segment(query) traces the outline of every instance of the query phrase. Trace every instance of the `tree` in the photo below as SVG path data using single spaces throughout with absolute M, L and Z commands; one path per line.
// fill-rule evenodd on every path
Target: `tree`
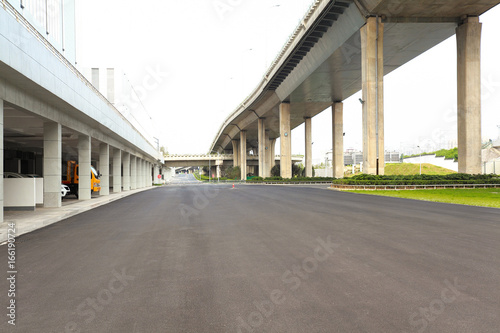
M 164 155 L 163 156 L 169 155 L 168 150 L 168 148 L 163 146 L 161 146 L 160 148 L 160 152 Z

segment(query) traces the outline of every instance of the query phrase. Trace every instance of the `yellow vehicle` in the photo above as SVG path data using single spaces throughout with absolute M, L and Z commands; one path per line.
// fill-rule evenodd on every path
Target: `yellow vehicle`
M 74 194 L 78 199 L 78 186 L 79 182 L 78 169 L 79 165 L 74 161 L 67 161 L 66 172 L 66 179 L 63 179 L 62 184 L 67 185 L 70 189 L 70 194 Z M 100 182 L 101 182 L 99 178 L 100 174 L 91 166 L 91 191 L 96 192 L 101 190 Z

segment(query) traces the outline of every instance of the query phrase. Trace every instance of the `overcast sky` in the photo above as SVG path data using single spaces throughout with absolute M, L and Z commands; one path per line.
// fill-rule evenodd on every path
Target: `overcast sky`
M 170 0 L 141 3 L 127 0 L 88 0 L 79 2 L 77 11 L 79 32 L 77 42 L 79 66 L 121 68 L 141 97 L 142 104 L 135 109 L 135 116 L 155 127 L 161 145 L 166 146 L 171 153 L 206 153 L 223 121 L 255 87 L 268 67 L 311 4 L 311 0 L 175 0 Z M 388 150 L 415 150 L 417 146 L 447 146 L 456 142 L 456 43 L 453 37 L 385 77 L 385 145 Z M 483 139 L 497 139 L 500 122 L 500 45 L 497 40 L 500 29 L 500 6 L 480 17 L 483 24 L 482 53 L 482 129 Z M 361 149 L 361 107 L 358 93 L 344 102 L 344 114 L 345 148 Z M 331 147 L 331 113 L 329 109 L 313 118 L 313 157 L 316 163 L 324 159 L 325 154 Z M 292 153 L 304 153 L 304 129 L 301 125 L 292 134 Z

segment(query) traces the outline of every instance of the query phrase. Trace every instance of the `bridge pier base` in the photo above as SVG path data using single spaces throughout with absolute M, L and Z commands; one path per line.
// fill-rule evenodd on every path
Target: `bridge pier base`
M 478 174 L 482 174 L 481 160 L 481 147 L 482 143 L 481 138 L 481 61 L 480 57 L 481 51 L 481 35 L 482 25 L 479 21 L 479 17 L 469 17 L 456 29 L 457 43 L 457 71 L 458 79 L 457 84 L 458 110 L 458 169 L 459 173 Z
M 290 108 L 290 103 L 281 103 L 279 108 L 280 130 L 280 140 L 281 146 L 280 155 L 281 153 L 280 162 L 280 173 L 282 178 L 292 178 L 291 144 Z
M 332 132 L 333 144 L 332 157 L 333 177 L 338 178 L 344 178 L 344 158 L 343 135 L 343 103 L 339 102 L 340 103 L 335 103 L 332 107 Z
M 365 26 L 361 28 L 362 72 L 363 136 L 363 169 L 365 174 L 376 174 L 383 175 L 385 162 L 384 135 L 384 108 L 383 79 L 384 75 L 383 52 L 383 45 L 384 25 L 379 18 L 373 17 L 369 17 Z

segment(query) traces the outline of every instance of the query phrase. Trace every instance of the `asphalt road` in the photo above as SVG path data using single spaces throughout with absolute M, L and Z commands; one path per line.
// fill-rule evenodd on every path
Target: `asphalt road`
M 500 319 L 500 210 L 413 201 L 336 192 L 321 188 L 265 186 L 199 186 L 168 186 L 136 194 L 18 238 L 16 262 L 18 271 L 16 283 L 16 327 L 7 324 L 7 279 L 0 280 L 3 314 L 0 332 L 305 332 L 498 332 Z M 7 248 L 0 248 L 2 266 L 7 272 Z

